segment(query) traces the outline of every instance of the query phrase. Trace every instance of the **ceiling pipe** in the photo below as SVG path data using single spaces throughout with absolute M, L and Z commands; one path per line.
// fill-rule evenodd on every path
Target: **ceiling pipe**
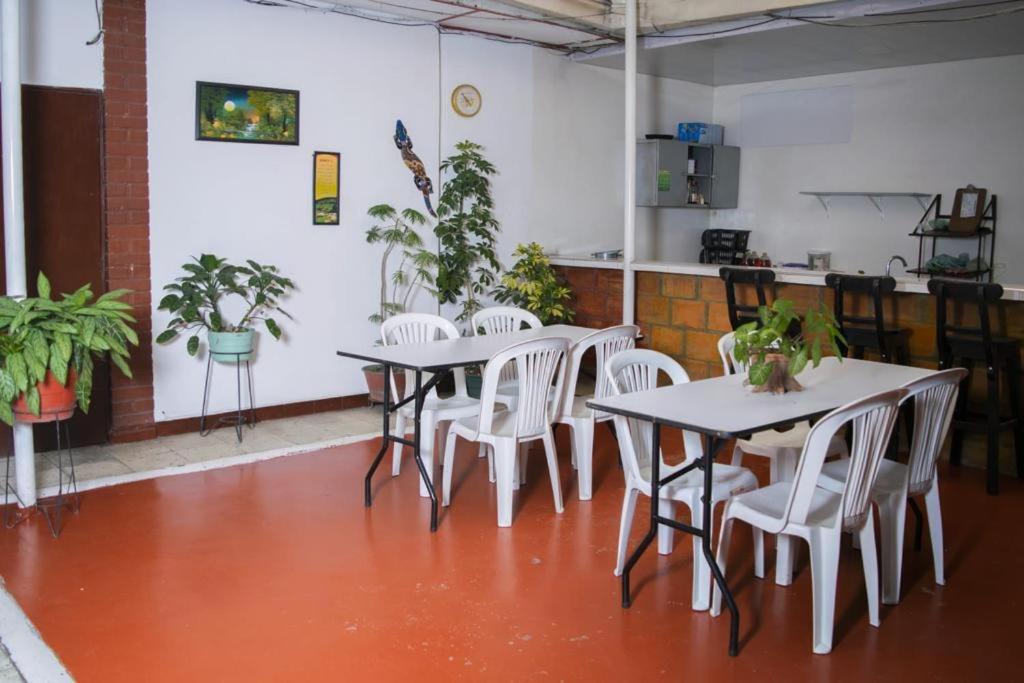
M 635 280 L 632 269 L 635 247 L 636 189 L 636 164 L 637 46 L 637 0 L 625 0 L 626 10 L 625 53 L 625 108 L 624 141 L 625 151 L 624 192 L 623 299 L 622 306 L 623 324 L 633 324 L 635 317 Z
M 22 141 L 20 0 L 0 0 L 0 18 L 2 37 L 0 52 L 0 114 L 1 118 L 3 199 L 6 281 L 6 295 L 13 297 L 27 296 L 27 278 L 26 273 Z M 35 452 L 32 425 L 16 422 L 13 430 L 16 473 L 16 490 L 20 505 L 27 507 L 36 504 Z

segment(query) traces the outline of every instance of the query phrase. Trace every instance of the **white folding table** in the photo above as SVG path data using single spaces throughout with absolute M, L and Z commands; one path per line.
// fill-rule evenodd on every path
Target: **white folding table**
M 751 434 L 820 417 L 840 406 L 873 394 L 894 389 L 936 371 L 907 366 L 852 359 L 824 358 L 818 368 L 805 370 L 798 378 L 805 390 L 779 395 L 751 392 L 742 385 L 745 378 L 741 375 L 733 375 L 589 401 L 587 405 L 594 409 L 652 423 L 651 500 L 650 529 L 625 564 L 621 577 L 623 608 L 631 605 L 629 576 L 631 570 L 655 537 L 659 523 L 701 537 L 703 553 L 731 612 L 729 654 L 734 657 L 738 651 L 739 611 L 712 553 L 710 531 L 712 520 L 710 496 L 703 496 L 703 527 L 698 528 L 658 515 L 659 489 L 696 467 L 704 471 L 704 492 L 712 489 L 712 469 L 715 456 L 726 439 L 748 438 Z M 660 429 L 663 425 L 702 434 L 706 440 L 703 457 L 664 478 L 660 478 Z
M 337 355 L 384 365 L 383 437 L 381 448 L 371 464 L 364 481 L 364 502 L 367 507 L 372 505 L 371 479 L 391 443 L 398 443 L 412 448 L 415 462 L 431 499 L 431 531 L 436 531 L 438 506 L 436 492 L 421 459 L 420 446 L 420 421 L 425 396 L 447 373 L 456 368 L 484 364 L 499 351 L 512 344 L 535 339 L 557 337 L 568 338 L 573 344 L 596 330 L 589 328 L 570 325 L 552 325 L 505 334 L 472 336 L 417 344 L 405 344 L 389 346 L 369 345 L 337 351 Z M 390 414 L 410 402 L 414 402 L 414 427 L 412 440 L 390 433 Z M 415 375 L 414 391 L 408 396 L 392 404 L 390 393 L 390 375 L 394 368 L 413 371 Z M 435 373 L 424 383 L 422 374 L 426 373 Z

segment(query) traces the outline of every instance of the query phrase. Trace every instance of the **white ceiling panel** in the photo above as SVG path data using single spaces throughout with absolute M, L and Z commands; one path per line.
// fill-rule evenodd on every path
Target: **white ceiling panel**
M 476 13 L 461 17 L 443 21 L 442 26 L 505 36 L 511 36 L 521 39 L 555 45 L 569 45 L 591 41 L 598 37 L 593 34 L 563 27 L 555 24 L 536 21 L 509 19 L 486 13 Z

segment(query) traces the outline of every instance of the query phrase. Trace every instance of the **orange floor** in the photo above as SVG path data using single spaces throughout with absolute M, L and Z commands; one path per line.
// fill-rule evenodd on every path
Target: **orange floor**
M 52 539 L 38 516 L 13 530 L 0 530 L 0 576 L 77 681 L 495 680 L 623 680 L 635 678 L 773 680 L 974 680 L 1020 673 L 1019 620 L 1022 607 L 1024 485 L 1007 478 L 999 497 L 986 497 L 978 470 L 942 471 L 947 554 L 947 587 L 933 585 L 929 551 L 907 553 L 903 604 L 883 609 L 881 629 L 868 626 L 858 555 L 844 547 L 834 652 L 826 657 L 811 654 L 810 576 L 805 565 L 789 589 L 751 577 L 749 535 L 737 534 L 731 577 L 743 615 L 740 657 L 726 657 L 728 621 L 689 610 L 691 555 L 688 541 L 666 558 L 649 553 L 634 572 L 635 606 L 623 611 L 612 570 L 622 487 L 610 437 L 600 429 L 594 501 L 579 503 L 572 476 L 565 470 L 566 513 L 555 516 L 541 457 L 532 459 L 529 485 L 517 497 L 514 527 L 499 530 L 485 464 L 466 448 L 457 459 L 455 498 L 436 535 L 428 532 L 428 505 L 418 498 L 412 466 L 397 479 L 379 477 L 373 509 L 362 508 L 362 477 L 376 441 L 243 466 L 109 488 L 83 494 L 81 513 L 69 519 L 59 540 Z

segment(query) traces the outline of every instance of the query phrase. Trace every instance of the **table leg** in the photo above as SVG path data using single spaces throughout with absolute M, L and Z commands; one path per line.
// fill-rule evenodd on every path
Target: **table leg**
M 427 472 L 421 457 L 421 416 L 424 400 L 424 392 L 422 384 L 422 371 L 418 370 L 415 373 L 414 406 L 414 425 L 413 452 L 414 458 L 431 500 L 431 515 L 430 528 L 432 532 L 436 531 L 437 524 L 438 503 L 436 493 L 431 478 L 431 474 Z
M 713 524 L 711 498 L 711 493 L 713 482 L 713 466 L 714 458 L 722 443 L 721 439 L 708 435 L 707 440 L 707 446 L 704 458 L 704 484 L 702 501 L 703 509 L 702 548 L 704 556 L 711 569 L 713 577 L 724 597 L 730 613 L 730 624 L 729 655 L 735 657 L 738 653 L 739 613 L 737 605 L 713 554 L 711 544 L 711 531 Z
M 391 384 L 390 380 L 391 368 L 387 363 L 383 365 L 383 402 L 382 409 L 383 417 L 382 440 L 381 447 L 374 459 L 365 477 L 364 484 L 364 505 L 368 507 L 372 506 L 371 479 L 388 449 L 390 442 L 390 419 L 391 407 L 390 392 Z
M 631 606 L 630 583 L 629 578 L 631 570 L 649 546 L 656 536 L 658 528 L 658 506 L 660 487 L 660 426 L 656 421 L 652 426 L 651 470 L 651 484 L 650 525 L 647 533 L 639 545 L 626 561 L 621 576 L 622 607 L 627 609 Z

